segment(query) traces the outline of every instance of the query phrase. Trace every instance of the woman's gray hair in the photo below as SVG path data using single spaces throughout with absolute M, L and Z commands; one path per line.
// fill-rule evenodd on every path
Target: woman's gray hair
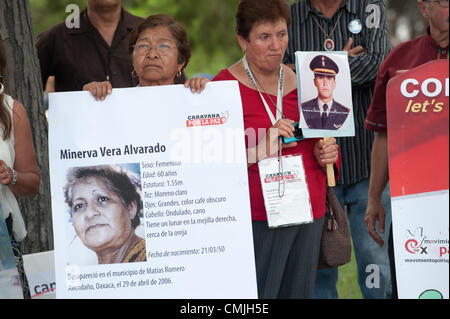
M 69 169 L 67 176 L 67 182 L 64 188 L 65 201 L 69 207 L 70 215 L 72 214 L 73 194 L 73 188 L 78 182 L 86 180 L 88 178 L 97 178 L 103 181 L 107 189 L 113 192 L 118 196 L 125 207 L 129 207 L 134 201 L 136 204 L 137 212 L 135 218 L 131 222 L 132 227 L 135 228 L 140 224 L 140 215 L 142 215 L 143 207 L 141 197 L 141 185 L 139 177 L 137 174 L 128 173 L 120 165 L 102 165 L 98 166 L 76 167 Z

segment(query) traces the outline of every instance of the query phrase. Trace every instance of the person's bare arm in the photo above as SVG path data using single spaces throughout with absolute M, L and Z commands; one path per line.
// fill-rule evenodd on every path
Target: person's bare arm
M 36 160 L 35 151 L 32 138 L 30 124 L 24 108 L 18 101 L 14 101 L 13 111 L 14 139 L 15 160 L 13 168 L 9 167 L 5 168 L 6 164 L 1 161 L 0 176 L 0 182 L 6 185 L 12 183 L 12 169 L 16 171 L 17 177 L 15 185 L 10 185 L 11 189 L 16 196 L 23 197 L 29 197 L 31 198 L 37 195 L 39 191 L 40 179 L 40 175 Z

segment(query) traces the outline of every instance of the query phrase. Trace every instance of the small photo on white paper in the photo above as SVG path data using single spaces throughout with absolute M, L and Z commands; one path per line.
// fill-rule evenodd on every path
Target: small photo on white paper
M 319 52 L 296 52 L 297 76 L 299 93 L 300 119 L 300 126 L 303 130 L 305 137 L 354 136 L 354 127 L 351 84 L 351 78 L 347 54 L 340 52 L 331 53 Z
M 143 215 L 142 190 L 139 163 L 125 164 L 72 167 L 67 170 L 65 184 L 63 190 L 67 216 L 68 264 L 84 265 L 141 262 L 146 262 L 146 244 L 143 233 Z

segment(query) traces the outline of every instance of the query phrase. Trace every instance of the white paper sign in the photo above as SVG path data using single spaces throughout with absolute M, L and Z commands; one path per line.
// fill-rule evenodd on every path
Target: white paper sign
M 26 274 L 30 291 L 31 299 L 52 299 L 56 298 L 56 285 L 55 278 L 54 255 L 54 251 L 43 252 L 23 255 L 24 267 Z
M 49 151 L 56 268 L 57 298 L 256 298 L 257 294 L 241 99 L 237 81 L 208 83 L 206 90 L 200 94 L 193 94 L 182 85 L 117 89 L 102 102 L 95 101 L 89 92 L 54 93 L 50 95 L 49 123 Z
M 282 159 L 283 172 L 280 172 L 280 163 L 277 157 L 268 158 L 258 163 L 263 195 L 267 214 L 268 224 L 270 228 L 282 227 L 313 222 L 313 216 L 303 163 L 301 156 L 284 156 Z

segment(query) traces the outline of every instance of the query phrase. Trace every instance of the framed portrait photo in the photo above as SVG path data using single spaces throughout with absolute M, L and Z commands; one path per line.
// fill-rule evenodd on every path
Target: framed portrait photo
M 302 128 L 304 136 L 308 138 L 321 137 L 346 137 L 355 135 L 352 99 L 352 94 L 351 77 L 347 52 L 304 52 L 298 51 L 296 54 L 296 61 L 298 92 L 300 117 L 299 126 Z

